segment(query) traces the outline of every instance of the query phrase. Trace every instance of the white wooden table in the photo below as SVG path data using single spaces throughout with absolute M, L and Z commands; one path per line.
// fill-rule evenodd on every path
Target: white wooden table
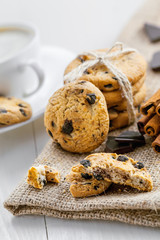
M 24 176 L 36 156 L 40 153 L 48 138 L 43 125 L 43 116 L 41 118 L 25 126 L 7 133 L 0 135 L 0 174 L 1 178 L 0 187 L 0 240 L 29 240 L 36 239 L 45 240 L 68 239 L 73 240 L 78 239 L 107 239 L 114 240 L 135 239 L 156 240 L 160 239 L 160 229 L 156 229 L 129 225 L 117 222 L 76 220 L 66 220 L 58 219 L 42 216 L 28 216 L 14 217 L 3 208 L 3 202 L 14 189 L 18 183 Z M 79 52 L 85 49 L 103 48 L 112 44 L 128 19 L 134 12 L 145 0 L 111 0 L 84 0 L 78 1 L 72 0 L 46 1 L 32 0 L 25 1 L 19 0 L 0 0 L 0 22 L 19 21 L 29 21 L 35 23 L 39 28 L 41 33 L 42 43 L 62 46 L 75 51 Z

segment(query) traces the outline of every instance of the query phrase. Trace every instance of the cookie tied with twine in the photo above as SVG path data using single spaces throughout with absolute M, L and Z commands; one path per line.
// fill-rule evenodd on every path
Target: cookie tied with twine
M 122 91 L 122 93 L 127 102 L 127 107 L 129 123 L 130 124 L 134 122 L 136 118 L 133 102 L 133 100 L 132 89 L 131 84 L 125 74 L 118 69 L 112 62 L 112 59 L 126 55 L 127 55 L 137 51 L 136 50 L 131 48 L 124 48 L 122 43 L 116 42 L 110 49 L 105 52 L 101 52 L 93 51 L 85 52 L 79 55 L 80 56 L 84 55 L 84 56 L 88 55 L 93 57 L 94 59 L 87 60 L 71 71 L 64 76 L 64 82 L 67 83 L 75 81 L 75 80 L 80 78 L 88 68 L 92 67 L 99 64 L 101 65 L 105 65 L 114 76 L 116 77 L 120 87 Z

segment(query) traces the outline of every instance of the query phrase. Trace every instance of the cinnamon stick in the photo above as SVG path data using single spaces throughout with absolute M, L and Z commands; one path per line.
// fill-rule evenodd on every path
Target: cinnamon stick
M 145 115 L 149 116 L 154 113 L 156 112 L 156 108 L 160 102 L 160 88 L 155 94 L 142 105 L 140 110 L 143 115 Z
M 144 128 L 145 133 L 150 136 L 156 136 L 160 131 L 160 115 L 159 117 L 156 113 L 147 123 Z
M 160 117 L 160 103 L 159 103 L 156 108 L 156 112 L 158 116 L 159 115 Z
M 152 146 L 155 152 L 160 153 L 160 134 L 159 134 L 152 144 Z
M 143 116 L 137 123 L 138 128 L 140 133 L 143 135 L 145 134 L 144 128 L 145 126 L 148 122 L 153 116 L 153 115 L 149 116 Z

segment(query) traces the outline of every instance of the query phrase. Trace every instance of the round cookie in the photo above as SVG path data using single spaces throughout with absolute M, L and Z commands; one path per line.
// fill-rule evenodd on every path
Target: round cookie
M 25 121 L 30 118 L 32 114 L 32 110 L 30 105 L 20 99 L 19 99 L 12 97 L 0 97 L 0 126 L 10 125 L 21 122 Z
M 128 112 L 126 111 L 122 111 L 124 112 L 119 112 L 117 113 L 118 115 L 115 119 L 112 114 L 111 117 L 109 114 L 109 118 L 112 119 L 111 121 L 110 119 L 110 127 L 109 129 L 110 131 L 124 127 L 128 125 Z M 139 109 L 135 109 L 136 111 L 136 116 L 139 117 L 140 115 Z
M 144 76 L 146 72 L 147 64 L 145 60 L 138 52 L 136 52 L 120 57 L 115 57 L 112 61 L 113 65 L 115 65 L 118 69 L 124 73 L 132 85 L 134 84 Z M 101 90 L 105 92 L 109 91 L 109 92 L 120 88 L 116 77 L 110 72 L 106 66 L 102 65 L 98 64 L 100 65 L 97 65 L 87 69 L 84 73 L 79 79 L 82 79 L 91 82 Z M 70 63 L 67 67 L 64 74 L 68 73 L 85 61 L 89 60 L 94 58 L 91 56 L 86 56 L 82 55 L 80 56 L 79 56 Z M 101 51 L 103 52 L 107 51 L 107 49 L 103 49 L 101 50 L 97 50 L 97 52 Z
M 146 86 L 144 83 L 143 85 L 139 91 L 139 92 L 136 93 L 133 97 L 133 101 L 134 107 L 136 107 L 140 105 L 145 99 L 146 95 Z M 125 99 L 120 102 L 115 103 L 111 104 L 107 104 L 108 108 L 110 109 L 114 109 L 120 111 L 128 110 L 127 109 L 127 103 Z
M 121 102 L 126 99 L 124 97 L 122 91 L 118 90 L 115 91 L 111 92 L 103 92 L 103 94 L 107 102 L 108 107 L 109 106 L 119 102 Z M 141 91 L 141 89 L 142 89 L 144 85 L 143 80 L 141 84 L 139 87 L 139 89 L 137 88 L 133 88 L 132 86 L 132 94 L 134 95 Z M 138 85 L 136 84 L 140 82 L 139 81 L 135 84 L 136 85 Z
M 63 87 L 54 93 L 50 99 L 45 112 L 44 120 L 47 132 L 54 140 L 60 144 L 62 148 L 68 151 L 73 152 L 79 152 L 79 153 L 92 151 L 96 148 L 105 140 L 108 133 L 109 127 L 109 120 L 106 102 L 103 95 L 99 89 L 89 82 L 80 80 L 68 84 Z

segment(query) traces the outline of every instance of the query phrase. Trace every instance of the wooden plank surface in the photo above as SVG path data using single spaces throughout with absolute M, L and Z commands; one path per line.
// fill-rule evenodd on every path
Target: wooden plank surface
M 43 216 L 21 216 L 16 218 L 10 214 L 7 210 L 3 208 L 3 203 L 16 186 L 26 174 L 28 169 L 31 165 L 36 155 L 35 141 L 33 131 L 33 127 L 32 123 L 23 127 L 4 134 L 0 135 L 0 159 L 1 163 L 0 172 L 1 179 L 0 188 L 0 239 L 4 240 L 19 239 L 23 240 L 24 239 L 30 240 L 31 239 L 47 239 L 46 234 L 46 230 L 44 218 Z
M 54 219 L 50 217 L 47 217 L 47 223 L 48 235 L 49 239 L 52 239 L 55 234 L 57 240 L 65 239 L 74 240 L 76 239 L 81 240 L 85 240 L 83 239 L 90 240 L 88 239 L 97 240 L 126 240 L 156 240 L 160 239 L 160 230 L 151 228 L 140 227 L 117 222 L 86 220 L 70 220 Z

